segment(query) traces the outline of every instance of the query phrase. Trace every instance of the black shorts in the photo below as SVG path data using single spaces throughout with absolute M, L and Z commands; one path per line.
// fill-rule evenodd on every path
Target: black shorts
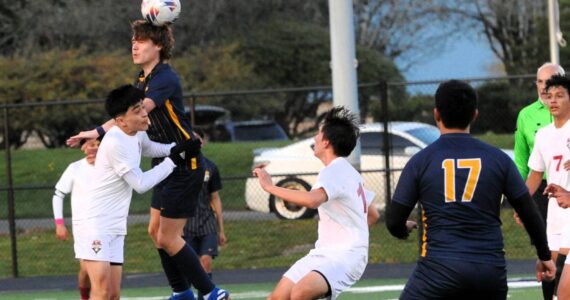
M 195 251 L 199 256 L 207 255 L 213 257 L 218 256 L 218 236 L 215 232 L 214 234 L 209 234 L 202 236 L 195 237 L 189 238 L 185 238 L 187 242 Z
M 175 219 L 182 218 L 187 218 L 194 215 L 199 199 L 200 192 L 203 186 L 205 171 L 203 163 L 199 163 L 197 169 L 191 170 L 187 168 L 182 168 L 178 167 L 164 180 L 155 186 L 152 197 L 151 207 L 160 210 L 160 216 Z
M 506 275 L 506 266 L 500 266 L 487 264 L 466 262 L 457 260 L 446 259 L 420 258 L 399 299 L 487 299 L 506 299 L 508 289 Z

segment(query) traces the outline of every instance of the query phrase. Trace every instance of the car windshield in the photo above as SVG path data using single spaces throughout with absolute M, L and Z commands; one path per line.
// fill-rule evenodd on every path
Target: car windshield
M 273 124 L 262 124 L 264 125 L 246 126 L 237 126 L 234 128 L 235 132 L 235 141 L 252 141 L 275 140 L 286 140 L 287 136 L 282 129 Z
M 438 139 L 440 135 L 440 133 L 438 129 L 434 127 L 420 127 L 412 129 L 406 131 L 423 142 L 427 145 L 431 144 L 432 143 Z

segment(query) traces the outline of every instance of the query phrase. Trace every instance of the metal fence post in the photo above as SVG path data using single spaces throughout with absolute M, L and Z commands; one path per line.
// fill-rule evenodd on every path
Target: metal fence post
M 13 277 L 18 277 L 17 246 L 16 232 L 15 219 L 15 210 L 14 195 L 12 175 L 11 160 L 10 142 L 9 135 L 9 120 L 8 107 L 4 106 L 4 134 L 5 154 L 6 166 L 7 188 L 8 214 L 9 230 L 11 242 L 12 270 Z
M 381 121 L 383 125 L 384 129 L 383 134 L 383 149 L 385 165 L 385 198 L 386 206 L 390 204 L 391 198 L 391 179 L 390 156 L 390 150 L 391 150 L 389 133 L 388 131 L 389 127 L 388 125 L 389 121 L 388 102 L 388 86 L 386 81 L 382 81 L 379 83 L 381 106 Z

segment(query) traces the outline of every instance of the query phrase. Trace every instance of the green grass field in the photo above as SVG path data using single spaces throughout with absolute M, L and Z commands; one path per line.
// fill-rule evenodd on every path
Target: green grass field
M 397 299 L 405 283 L 405 279 L 371 280 L 361 280 L 350 289 L 342 294 L 338 299 L 345 300 L 384 299 Z M 258 284 L 242 284 L 224 285 L 223 287 L 229 290 L 232 294 L 232 299 L 247 299 L 251 300 L 262 299 L 266 299 L 267 296 L 274 287 L 275 283 L 262 283 Z M 7 300 L 58 300 L 77 299 L 78 291 L 62 291 L 50 292 L 30 292 L 8 293 L 0 293 L 0 298 Z M 126 300 L 153 300 L 166 299 L 170 291 L 166 286 L 162 288 L 151 288 L 123 289 L 121 299 Z M 528 287 L 520 287 L 516 285 L 510 285 L 508 298 L 515 300 L 540 299 L 542 294 L 539 286 L 531 282 L 525 282 L 524 285 L 536 285 Z
M 216 260 L 216 269 L 250 269 L 280 267 L 286 267 L 307 253 L 313 246 L 316 239 L 317 219 L 289 221 L 278 220 L 268 221 L 236 221 L 226 222 L 226 234 L 229 240 L 227 245 L 221 249 L 220 255 Z M 78 266 L 74 258 L 72 240 L 64 242 L 55 239 L 53 230 L 34 230 L 18 233 L 18 262 L 20 276 L 59 275 L 75 274 Z M 409 239 L 404 241 L 393 238 L 388 232 L 382 221 L 370 230 L 370 263 L 414 263 L 418 255 L 418 239 L 416 234 L 412 234 Z M 160 272 L 160 264 L 153 246 L 146 232 L 146 224 L 129 226 L 125 247 L 125 273 Z M 536 251 L 531 247 L 525 231 L 514 223 L 511 209 L 505 209 L 502 213 L 506 257 L 511 260 L 518 259 L 533 259 Z M 11 277 L 11 262 L 9 254 L 0 259 L 0 278 Z M 10 254 L 10 239 L 6 236 L 0 236 L 0 253 Z

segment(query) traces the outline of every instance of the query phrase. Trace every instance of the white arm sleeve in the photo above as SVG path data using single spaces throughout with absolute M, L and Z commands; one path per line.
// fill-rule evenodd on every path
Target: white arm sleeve
M 65 197 L 65 193 L 61 192 L 60 190 L 56 189 L 53 196 L 52 201 L 52 205 L 53 209 L 54 219 L 63 219 L 63 202 Z
M 171 174 L 173 170 L 176 166 L 170 158 L 163 159 L 165 160 L 153 168 L 143 173 L 140 168 L 131 169 L 121 177 L 136 191 L 136 192 L 140 194 L 144 193 L 154 187 L 158 183 L 163 180 L 169 175 Z
M 142 155 L 146 157 L 164 157 L 170 155 L 170 149 L 176 145 L 176 143 L 164 144 L 155 142 L 150 140 L 145 132 L 141 132 L 141 137 Z

